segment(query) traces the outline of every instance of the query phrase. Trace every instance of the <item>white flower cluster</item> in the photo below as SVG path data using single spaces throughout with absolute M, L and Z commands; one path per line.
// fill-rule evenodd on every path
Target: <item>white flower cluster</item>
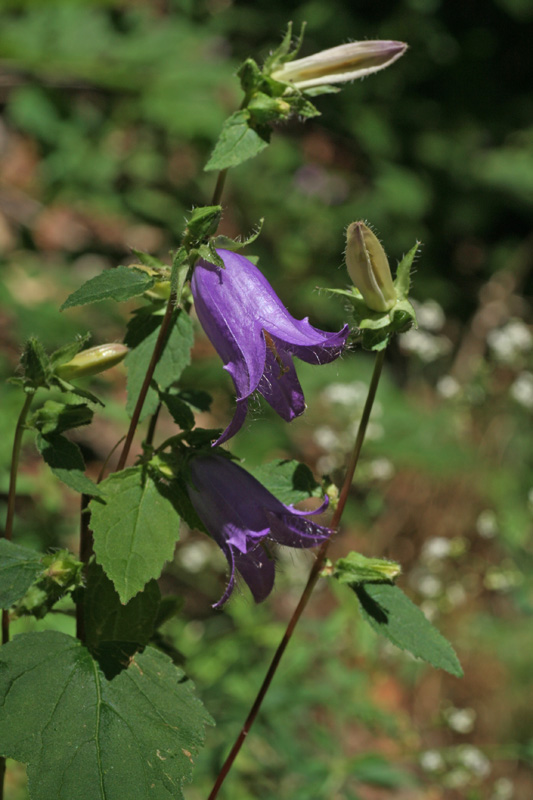
M 533 346 L 533 335 L 528 327 L 522 320 L 516 319 L 511 319 L 504 326 L 490 331 L 487 337 L 487 343 L 494 357 L 499 361 L 506 363 L 513 363 L 520 357 L 532 350 Z

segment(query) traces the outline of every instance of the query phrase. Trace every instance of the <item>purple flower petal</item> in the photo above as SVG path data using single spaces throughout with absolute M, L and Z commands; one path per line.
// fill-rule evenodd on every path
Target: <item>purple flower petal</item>
M 303 413 L 305 406 L 303 394 L 292 363 L 293 355 L 311 364 L 325 364 L 338 357 L 345 345 L 349 330 L 347 325 L 338 333 L 325 332 L 313 327 L 307 319 L 297 320 L 291 316 L 266 279 L 255 265 L 241 255 L 225 250 L 218 250 L 219 255 L 224 259 L 225 270 L 201 260 L 195 267 L 191 284 L 198 319 L 234 381 L 239 410 L 216 444 L 226 441 L 238 431 L 244 422 L 245 408 L 243 402 L 256 390 L 263 394 L 272 407 L 287 421 Z
M 327 502 L 314 511 L 298 512 L 278 500 L 255 478 L 229 459 L 214 453 L 207 455 L 198 455 L 190 461 L 190 480 L 187 484 L 188 495 L 199 517 L 208 531 L 224 552 L 230 567 L 230 579 L 223 596 L 216 607 L 225 603 L 233 589 L 235 568 L 240 572 L 258 603 L 271 592 L 274 580 L 275 566 L 264 545 L 267 537 L 281 544 L 297 548 L 312 547 L 319 544 L 331 535 L 330 530 L 307 519 L 309 515 L 322 512 Z

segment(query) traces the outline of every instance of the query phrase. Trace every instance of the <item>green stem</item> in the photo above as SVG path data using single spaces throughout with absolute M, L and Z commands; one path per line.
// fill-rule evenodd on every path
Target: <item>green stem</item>
M 165 345 L 170 328 L 173 314 L 177 298 L 175 293 L 172 293 L 168 301 L 166 310 L 159 331 L 158 337 L 155 344 L 153 353 L 139 394 L 121 454 L 117 465 L 116 472 L 124 469 L 131 447 L 142 410 L 156 367 Z
M 228 756 L 221 769 L 208 800 L 215 800 L 222 785 L 234 762 L 255 720 L 295 628 L 311 596 L 324 564 L 331 538 L 322 543 L 310 572 L 308 580 L 298 604 L 290 619 L 285 632 L 272 660 L 263 682 L 246 720 Z M 377 353 L 372 377 L 352 453 L 347 468 L 337 507 L 332 518 L 331 527 L 335 533 L 339 527 L 346 504 L 361 451 L 384 362 L 385 349 Z
M 4 536 L 7 540 L 12 540 L 15 509 L 17 479 L 23 433 L 28 412 L 33 399 L 33 393 L 27 394 L 17 422 L 13 444 L 8 497 L 7 512 Z M 2 643 L 9 641 L 9 618 L 7 609 L 2 611 Z

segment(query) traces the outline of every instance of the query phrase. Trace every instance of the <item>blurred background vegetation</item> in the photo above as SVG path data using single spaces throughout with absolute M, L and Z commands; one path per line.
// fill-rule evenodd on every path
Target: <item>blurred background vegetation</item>
M 303 125 L 296 120 L 277 132 L 265 153 L 229 173 L 222 231 L 244 236 L 265 216 L 264 232 L 254 246 L 264 271 L 295 316 L 309 315 L 317 327 L 339 328 L 346 315 L 343 305 L 315 287 L 346 285 L 342 256 L 346 224 L 361 217 L 376 226 L 393 264 L 418 238 L 424 243 L 414 284 L 421 329 L 403 336 L 392 350 L 336 556 L 353 549 L 403 562 L 402 585 L 456 646 L 466 673 L 462 682 L 419 665 L 363 629 L 344 587 L 321 587 L 286 656 L 260 719 L 228 781 L 225 797 L 268 800 L 402 800 L 529 800 L 533 795 L 532 467 L 533 337 L 531 329 L 533 164 L 532 0 L 371 0 L 284 0 L 2 0 L 0 20 L 0 303 L 0 368 L 6 377 L 14 372 L 23 339 L 36 334 L 51 349 L 75 334 L 93 330 L 93 344 L 121 339 L 130 309 L 105 304 L 59 314 L 57 309 L 68 293 L 104 268 L 133 261 L 132 246 L 165 257 L 178 240 L 188 208 L 210 201 L 215 176 L 201 172 L 225 118 L 240 102 L 235 69 L 248 54 L 261 61 L 277 42 L 288 21 L 308 21 L 303 55 L 357 38 L 405 39 L 411 50 L 391 69 L 318 100 L 322 116 Z M 240 726 L 304 581 L 310 555 L 282 555 L 275 594 L 258 608 L 244 591 L 216 615 L 209 606 L 222 593 L 225 565 L 212 543 L 184 530 L 161 588 L 186 596 L 183 615 L 169 622 L 166 631 L 218 725 L 211 731 L 186 800 L 202 800 Z M 263 406 L 232 449 L 250 465 L 275 457 L 299 457 L 320 473 L 337 479 L 361 409 L 371 364 L 359 352 L 320 370 L 299 366 L 310 409 L 305 417 L 286 427 Z M 17 541 L 38 547 L 76 546 L 77 499 L 48 473 L 28 441 L 16 533 Z M 77 436 L 94 475 L 126 426 L 124 371 L 119 366 L 93 383 L 107 398 L 106 414 Z M 218 416 L 201 420 L 207 425 L 225 425 L 233 408 L 232 388 L 206 340 L 200 336 L 185 382 L 216 393 Z M 5 499 L 11 434 L 21 401 L 14 388 L 2 389 L 0 491 Z M 8 798 L 25 799 L 25 768 L 9 761 Z M 72 617 L 59 613 L 45 623 L 73 633 Z M 163 418 L 159 435 L 173 431 Z

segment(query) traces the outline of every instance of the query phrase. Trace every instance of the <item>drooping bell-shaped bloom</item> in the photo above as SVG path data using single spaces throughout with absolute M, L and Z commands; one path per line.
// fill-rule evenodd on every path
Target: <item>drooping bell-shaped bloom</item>
M 245 257 L 227 250 L 218 250 L 226 269 L 201 261 L 196 265 L 191 284 L 197 315 L 204 330 L 224 363 L 234 382 L 237 396 L 237 408 L 233 419 L 216 443 L 220 444 L 230 438 L 242 427 L 247 413 L 249 398 L 257 390 L 284 420 L 289 421 L 305 411 L 305 401 L 292 359 L 293 355 L 311 364 L 326 364 L 341 355 L 349 332 L 347 324 L 339 333 L 329 333 L 313 327 L 306 318 L 298 320 L 291 316 L 259 269 Z
M 268 549 L 268 541 L 295 548 L 314 547 L 329 537 L 332 531 L 307 519 L 310 515 L 320 514 L 327 506 L 328 499 L 318 508 L 312 511 L 299 511 L 278 501 L 264 486 L 245 470 L 227 458 L 215 453 L 195 456 L 189 464 L 191 481 L 187 485 L 187 492 L 198 516 L 210 534 L 224 552 L 230 568 L 230 579 L 223 596 L 214 606 L 219 607 L 227 601 L 235 585 L 235 570 L 239 572 L 249 587 L 256 602 L 260 602 L 268 596 L 274 584 L 275 563 Z

